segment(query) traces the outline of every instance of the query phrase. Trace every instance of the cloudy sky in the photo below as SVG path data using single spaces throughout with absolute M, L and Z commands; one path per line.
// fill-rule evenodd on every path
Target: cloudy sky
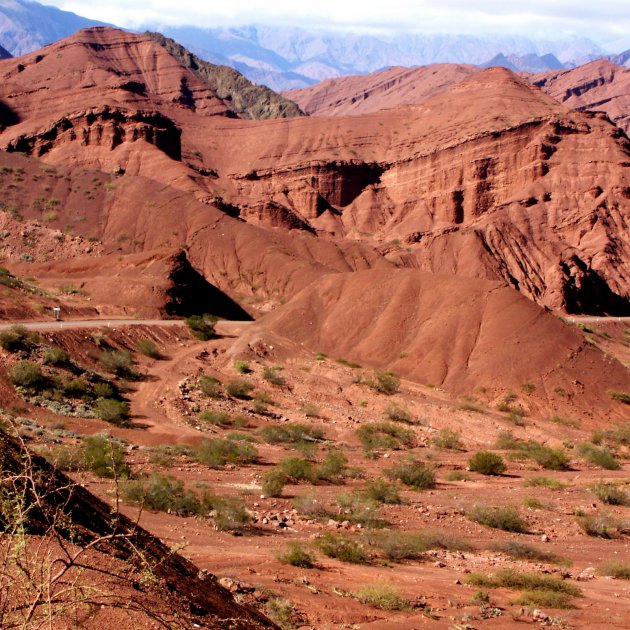
M 565 34 L 584 36 L 601 42 L 626 38 L 630 32 L 630 0 L 449 0 L 272 0 L 176 0 L 66 0 L 39 0 L 45 3 L 92 18 L 131 28 L 146 25 L 177 25 L 190 24 L 209 27 L 257 23 L 276 24 L 289 24 L 306 27 L 337 27 L 358 30 L 374 29 L 483 34 L 496 32 L 543 36 Z

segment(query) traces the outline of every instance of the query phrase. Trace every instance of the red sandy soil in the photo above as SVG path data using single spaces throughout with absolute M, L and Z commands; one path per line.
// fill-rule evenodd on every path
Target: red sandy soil
M 573 450 L 569 450 L 573 470 L 563 472 L 544 471 L 528 460 L 511 460 L 507 451 L 508 475 L 494 478 L 468 473 L 466 481 L 446 481 L 449 471 L 464 471 L 472 451 L 491 447 L 500 431 L 510 429 L 516 436 L 539 441 L 555 447 L 588 439 L 591 428 L 611 426 L 597 414 L 592 420 L 575 419 L 575 427 L 555 424 L 534 412 L 524 418 L 525 426 L 513 426 L 504 415 L 489 409 L 481 413 L 463 410 L 446 391 L 403 380 L 400 390 L 392 397 L 380 395 L 357 381 L 356 375 L 370 376 L 371 370 L 342 366 L 331 358 L 319 362 L 306 350 L 292 358 L 276 357 L 268 346 L 269 356 L 250 359 L 251 374 L 247 375 L 258 391 L 267 390 L 275 401 L 270 409 L 281 417 L 280 422 L 294 421 L 312 423 L 322 428 L 331 444 L 348 455 L 350 465 L 362 467 L 366 479 L 375 479 L 407 453 L 399 451 L 379 451 L 376 460 L 364 457 L 353 430 L 368 422 L 381 419 L 391 401 L 406 406 L 418 423 L 410 427 L 418 440 L 413 455 L 432 463 L 437 473 L 438 487 L 427 492 L 402 491 L 406 504 L 383 509 L 393 532 L 437 530 L 465 540 L 475 548 L 467 552 L 431 551 L 414 561 L 352 565 L 329 559 L 316 551 L 316 569 L 308 570 L 283 565 L 274 557 L 292 541 L 300 541 L 309 550 L 316 537 L 329 530 L 361 535 L 356 526 L 319 522 L 292 510 L 292 497 L 315 492 L 318 499 L 332 506 L 337 495 L 363 486 L 364 481 L 348 479 L 341 485 L 289 485 L 278 499 L 261 497 L 260 478 L 270 465 L 293 453 L 282 447 L 257 443 L 261 462 L 251 466 L 213 470 L 181 456 L 161 472 L 174 475 L 194 490 L 203 483 L 220 495 L 241 495 L 257 519 L 254 530 L 241 538 L 214 530 L 212 519 L 144 513 L 140 523 L 173 546 L 182 546 L 183 554 L 216 575 L 244 601 L 262 603 L 270 591 L 290 600 L 298 611 L 301 627 L 321 630 L 346 627 L 369 628 L 449 627 L 460 622 L 476 627 L 517 628 L 524 623 L 537 625 L 529 608 L 509 604 L 516 594 L 507 590 L 489 590 L 492 604 L 503 609 L 497 618 L 480 620 L 481 608 L 470 601 L 479 588 L 464 585 L 467 571 L 490 573 L 504 567 L 565 576 L 583 590 L 583 597 L 575 600 L 576 610 L 561 611 L 541 607 L 545 615 L 574 628 L 624 628 L 629 611 L 627 583 L 599 576 L 596 568 L 609 558 L 629 562 L 626 537 L 610 541 L 587 537 L 578 526 L 573 512 L 579 508 L 587 513 L 606 511 L 627 520 L 630 508 L 603 506 L 587 489 L 601 479 L 626 484 L 627 460 L 620 471 L 604 471 L 582 461 Z M 222 436 L 225 431 L 196 421 L 198 409 L 222 410 L 247 417 L 250 425 L 240 430 L 256 437 L 257 429 L 275 421 L 252 411 L 251 403 L 225 397 L 215 400 L 204 398 L 194 386 L 200 373 L 217 376 L 224 383 L 239 377 L 232 364 L 240 346 L 238 327 L 230 327 L 223 338 L 202 344 L 172 330 L 124 330 L 108 332 L 112 343 L 132 345 L 136 339 L 150 335 L 157 339 L 166 358 L 160 362 L 138 357 L 140 371 L 148 375 L 129 392 L 136 429 L 112 429 L 112 433 L 128 440 L 129 459 L 137 474 L 157 469 L 148 459 L 152 445 L 197 442 L 202 437 Z M 518 506 L 530 525 L 531 535 L 510 534 L 478 525 L 465 518 L 466 509 L 478 503 Z M 394 583 L 405 597 L 422 602 L 423 607 L 414 611 L 387 613 L 359 603 L 348 595 L 363 584 Z M 489 546 L 509 540 L 528 543 L 571 560 L 568 570 L 552 564 L 512 560 Z M 84 331 L 57 333 L 50 340 L 70 350 L 78 361 L 88 363 L 92 344 Z M 443 427 L 461 431 L 465 451 L 441 451 L 429 445 L 432 438 Z M 544 475 L 570 484 L 562 491 L 526 487 L 527 478 Z M 287 387 L 273 387 L 262 378 L 263 366 L 282 364 Z M 35 445 L 52 437 L 61 419 L 39 414 L 44 435 L 32 436 Z M 104 429 L 99 421 L 65 419 L 65 428 L 81 433 Z M 111 495 L 111 483 L 80 476 L 91 490 L 104 497 Z M 306 403 L 318 406 L 318 417 L 306 418 L 301 407 Z M 525 497 L 537 497 L 542 507 L 522 508 Z M 518 390 L 518 400 L 526 405 L 530 395 Z M 133 518 L 138 508 L 125 505 L 124 511 Z M 280 519 L 287 518 L 287 528 L 276 526 Z

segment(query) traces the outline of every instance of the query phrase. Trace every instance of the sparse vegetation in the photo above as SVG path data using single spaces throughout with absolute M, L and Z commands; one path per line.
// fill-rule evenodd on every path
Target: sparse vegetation
M 435 487 L 435 473 L 424 463 L 411 457 L 402 460 L 386 473 L 388 476 L 399 481 L 415 490 L 420 490 L 429 489 Z
M 491 507 L 478 505 L 466 512 L 469 519 L 482 525 L 495 529 L 517 533 L 527 533 L 528 529 L 528 524 L 520 515 L 517 509 L 513 507 Z
M 471 471 L 490 476 L 497 476 L 503 474 L 507 468 L 502 458 L 496 453 L 489 451 L 479 451 L 470 458 L 468 464 Z
M 138 504 L 151 511 L 159 511 L 172 513 L 182 516 L 188 516 L 200 513 L 201 508 L 199 500 L 193 492 L 185 489 L 182 482 L 172 477 L 159 474 L 152 474 L 148 479 L 131 481 L 122 486 L 122 495 L 128 501 Z
M 364 425 L 357 429 L 356 434 L 364 449 L 367 452 L 379 449 L 397 450 L 403 447 L 412 447 L 415 441 L 414 433 L 410 430 L 390 422 L 378 422 Z
M 128 466 L 125 462 L 125 452 L 121 444 L 110 437 L 105 435 L 95 435 L 83 438 L 82 452 L 83 466 L 98 477 L 109 478 L 124 478 L 128 476 L 130 471 Z
M 592 514 L 578 516 L 577 521 L 580 526 L 585 533 L 590 536 L 606 539 L 613 539 L 618 538 L 625 529 L 625 525 L 611 515 L 604 513 Z
M 118 376 L 129 376 L 129 373 L 133 364 L 133 358 L 130 352 L 123 350 L 104 350 L 99 357 L 99 361 L 105 370 Z
M 578 453 L 583 459 L 604 469 L 609 470 L 618 470 L 620 465 L 608 448 L 594 445 L 594 444 L 588 442 L 578 444 Z
M 402 597 L 396 587 L 388 584 L 375 584 L 363 585 L 352 594 L 360 602 L 382 610 L 391 611 L 399 611 L 409 609 L 409 602 Z
M 250 381 L 244 380 L 235 380 L 228 383 L 226 387 L 226 393 L 233 398 L 247 400 L 251 398 L 250 393 L 254 389 L 254 385 Z
M 126 426 L 129 422 L 129 406 L 126 402 L 110 398 L 98 398 L 94 405 L 94 411 L 98 418 L 119 426 Z
M 630 393 L 618 391 L 610 391 L 610 397 L 614 400 L 630 405 Z
M 539 476 L 528 479 L 526 485 L 533 487 L 542 487 L 547 488 L 553 490 L 559 490 L 567 488 L 569 485 L 559 480 L 558 480 L 547 477 Z
M 161 353 L 156 343 L 151 339 L 142 339 L 138 341 L 137 348 L 140 353 L 150 358 L 157 359 L 161 359 Z
M 621 506 L 628 504 L 628 495 L 623 489 L 614 484 L 601 482 L 591 488 L 591 492 L 601 501 L 606 504 Z
M 450 450 L 463 450 L 463 445 L 460 433 L 446 428 L 439 430 L 438 434 L 433 437 L 431 441 L 432 445 L 439 449 Z
M 326 556 L 340 560 L 340 561 L 355 564 L 364 564 L 368 563 L 370 559 L 368 554 L 362 545 L 356 540 L 346 535 L 340 534 L 334 534 L 330 532 L 326 532 L 316 541 L 316 545 Z
M 374 372 L 374 379 L 369 382 L 369 385 L 377 392 L 387 395 L 392 395 L 399 390 L 400 383 L 400 379 L 397 375 L 390 371 L 384 370 L 378 370 Z
M 601 575 L 612 577 L 618 579 L 630 580 L 630 563 L 618 561 L 609 561 L 600 566 L 599 571 Z
M 264 495 L 272 497 L 277 497 L 281 496 L 283 490 L 290 480 L 289 476 L 281 468 L 274 468 L 264 473 L 262 480 L 262 491 Z
M 202 341 L 207 341 L 211 339 L 215 336 L 215 328 L 217 320 L 215 316 L 207 314 L 195 315 L 188 317 L 185 321 L 193 336 Z
M 538 548 L 532 545 L 515 541 L 508 541 L 491 545 L 491 549 L 498 551 L 505 554 L 511 558 L 517 560 L 524 560 L 536 562 L 542 562 L 554 564 L 567 564 L 564 559 L 554 554 Z
M 210 398 L 217 399 L 221 397 L 221 385 L 220 381 L 216 378 L 207 375 L 203 375 L 199 380 L 198 386 L 201 392 L 206 396 Z
M 399 494 L 398 487 L 396 484 L 389 482 L 386 479 L 378 478 L 372 481 L 368 481 L 360 492 L 370 501 L 385 504 L 401 504 L 402 500 Z
M 234 367 L 236 371 L 240 374 L 248 374 L 252 372 L 248 362 L 244 360 L 236 360 L 234 363 Z
M 68 353 L 64 350 L 60 348 L 56 347 L 49 347 L 44 353 L 44 362 L 48 365 L 55 366 L 55 367 L 67 365 L 70 361 Z
M 201 462 L 213 468 L 220 468 L 228 464 L 240 465 L 253 463 L 257 460 L 258 454 L 256 448 L 251 444 L 247 442 L 216 438 L 217 439 L 205 439 L 200 442 L 195 454 L 197 459 Z
M 47 382 L 46 378 L 38 364 L 27 360 L 17 362 L 10 370 L 9 374 L 11 381 L 15 386 L 24 388 L 29 390 L 36 391 L 44 388 Z
M 37 339 L 36 333 L 29 333 L 25 326 L 17 325 L 11 327 L 9 330 L 0 332 L 0 347 L 9 352 L 13 353 L 21 351 L 27 351 L 31 349 L 35 343 Z
M 413 417 L 410 410 L 402 405 L 395 403 L 391 403 L 386 410 L 386 415 L 389 420 L 411 424 L 413 421 Z
M 286 424 L 274 424 L 264 427 L 261 431 L 261 436 L 264 441 L 270 444 L 288 444 L 293 445 L 312 442 L 321 442 L 324 438 L 323 431 L 318 427 L 296 423 L 288 423 Z
M 313 568 L 315 565 L 312 554 L 305 551 L 299 543 L 293 541 L 284 552 L 278 555 L 278 559 L 282 562 L 289 565 L 301 568 Z
M 263 370 L 263 379 L 273 385 L 278 387 L 282 387 L 286 386 L 286 381 L 279 372 L 279 368 L 275 367 L 265 367 Z

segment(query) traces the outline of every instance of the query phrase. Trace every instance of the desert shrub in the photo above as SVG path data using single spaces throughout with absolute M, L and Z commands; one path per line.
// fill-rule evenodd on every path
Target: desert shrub
M 398 480 L 404 484 L 416 490 L 420 490 L 429 489 L 435 487 L 435 473 L 422 462 L 411 457 L 402 460 L 386 473 L 390 478 Z
M 23 360 L 18 362 L 10 369 L 9 374 L 12 383 L 17 386 L 36 391 L 42 389 L 46 386 L 47 380 L 38 364 L 30 361 Z
M 229 432 L 224 436 L 228 439 L 236 441 L 243 441 L 253 443 L 257 442 L 256 438 L 252 435 L 246 433 L 236 432 Z
M 553 449 L 549 447 L 541 445 L 526 451 L 527 456 L 537 462 L 542 467 L 549 470 L 568 470 L 570 460 L 566 453 L 563 449 Z
M 397 588 L 388 584 L 380 583 L 378 584 L 371 584 L 362 586 L 353 593 L 353 597 L 362 603 L 369 605 L 382 610 L 391 611 L 399 611 L 409 609 L 409 602 L 402 597 Z
M 628 504 L 628 495 L 624 490 L 613 484 L 601 482 L 591 488 L 591 492 L 601 501 L 605 504 L 622 506 Z
M 265 614 L 283 630 L 288 630 L 296 627 L 293 621 L 295 610 L 293 604 L 289 601 L 283 598 L 277 597 L 272 597 L 267 602 L 265 606 Z
M 355 564 L 364 564 L 368 563 L 370 559 L 368 554 L 361 543 L 354 539 L 342 534 L 335 534 L 330 532 L 326 532 L 316 541 L 316 545 L 326 556 L 340 560 L 340 561 Z
M 535 497 L 529 496 L 523 497 L 523 504 L 526 508 L 537 510 L 545 508 L 543 504 L 539 499 Z
M 363 425 L 357 429 L 356 434 L 365 451 L 371 451 L 375 449 L 392 449 L 397 450 L 403 447 L 410 447 L 414 445 L 414 432 L 397 424 L 389 422 L 377 422 Z
M 364 527 L 375 529 L 385 527 L 389 524 L 381 516 L 381 505 L 378 503 L 366 497 L 360 492 L 356 492 L 342 494 L 337 497 L 336 502 L 339 508 L 339 512 L 334 518 L 341 520 L 346 520 Z
M 226 387 L 226 391 L 228 395 L 234 398 L 245 400 L 250 399 L 250 392 L 254 389 L 254 385 L 250 382 L 246 380 L 235 380 L 228 383 Z
M 200 442 L 195 454 L 197 459 L 201 462 L 213 468 L 219 468 L 224 466 L 229 463 L 237 465 L 253 463 L 257 460 L 258 454 L 256 448 L 251 444 L 247 442 L 215 438 L 217 439 L 205 439 Z
M 532 545 L 515 541 L 508 541 L 491 545 L 491 549 L 505 554 L 511 558 L 517 560 L 522 560 L 555 564 L 566 564 L 565 560 L 554 554 L 538 548 Z
M 553 490 L 559 490 L 568 487 L 568 485 L 558 480 L 546 477 L 538 476 L 537 477 L 533 477 L 527 480 L 526 485 L 533 487 L 542 487 L 547 488 Z
M 128 375 L 133 363 L 133 359 L 130 352 L 122 350 L 104 350 L 99 357 L 99 361 L 105 370 L 118 376 L 123 376 Z
M 600 574 L 618 579 L 630 580 L 630 563 L 618 561 L 609 561 L 600 566 L 599 570 Z
M 245 504 L 241 499 L 234 497 L 228 497 L 224 498 L 215 498 L 210 500 L 213 511 L 212 513 L 216 527 L 222 531 L 240 531 L 250 526 L 252 522 L 252 517 Z
M 516 533 L 527 533 L 528 529 L 528 524 L 520 515 L 517 509 L 510 507 L 499 507 L 475 506 L 467 512 L 467 516 L 470 520 L 491 528 Z
M 195 494 L 189 490 L 185 490 L 183 482 L 172 477 L 159 474 L 151 474 L 147 480 L 130 481 L 122 486 L 123 497 L 127 500 L 141 505 L 151 511 L 171 512 L 180 516 L 188 516 L 200 513 L 200 504 Z
M 321 498 L 314 493 L 310 492 L 309 493 L 295 497 L 292 502 L 293 506 L 300 514 L 314 518 L 331 518 L 331 514 Z
M 88 383 L 82 378 L 78 377 L 67 382 L 63 387 L 63 392 L 65 396 L 72 398 L 81 398 L 88 395 L 90 391 L 90 387 Z
M 521 606 L 550 608 L 563 609 L 568 609 L 575 608 L 571 596 L 561 592 L 542 590 L 526 590 L 513 600 L 510 603 Z
M 151 339 L 143 339 L 138 341 L 137 346 L 137 350 L 142 354 L 150 358 L 157 359 L 161 358 L 161 353 L 156 343 Z
M 368 500 L 384 504 L 401 504 L 402 500 L 399 494 L 398 487 L 396 484 L 388 482 L 386 479 L 379 478 L 372 481 L 368 481 L 360 491 Z
M 278 465 L 279 469 L 283 472 L 291 479 L 295 481 L 300 481 L 304 480 L 309 481 L 314 481 L 315 477 L 314 472 L 313 465 L 305 459 L 298 457 L 288 457 L 280 461 Z
M 466 472 L 459 470 L 453 470 L 448 472 L 445 478 L 448 481 L 454 482 L 467 481 L 471 478 L 469 476 Z
M 93 391 L 94 395 L 98 398 L 115 398 L 117 394 L 116 390 L 112 384 L 108 382 L 104 381 L 99 381 L 93 384 Z
M 585 443 L 581 443 L 578 447 L 578 453 L 583 459 L 604 469 L 609 470 L 618 470 L 620 465 L 611 452 L 605 447 L 600 447 L 587 442 Z
M 207 423 L 216 426 L 241 428 L 247 426 L 248 420 L 244 417 L 239 415 L 232 418 L 228 413 L 206 410 L 200 414 L 199 419 Z
M 619 537 L 625 528 L 624 524 L 608 514 L 603 513 L 601 514 L 591 514 L 577 517 L 577 521 L 579 525 L 586 534 L 590 536 L 606 539 L 614 539 Z
M 240 374 L 248 374 L 252 372 L 248 362 L 244 360 L 236 360 L 234 363 L 234 367 L 236 371 Z
M 619 401 L 625 404 L 630 404 L 630 393 L 618 391 L 611 391 L 613 392 L 610 392 L 611 399 Z
M 82 452 L 80 448 L 73 448 L 63 445 L 59 445 L 50 448 L 43 454 L 48 461 L 58 470 L 75 472 L 81 470 L 84 466 L 84 460 Z
M 289 546 L 284 552 L 278 555 L 278 559 L 282 562 L 289 565 L 301 568 L 312 568 L 315 566 L 313 556 L 302 548 L 299 543 L 293 542 Z
M 368 532 L 367 536 L 367 540 L 372 547 L 376 548 L 385 559 L 390 561 L 397 562 L 405 560 L 413 560 L 417 559 L 425 552 L 431 548 L 421 534 L 392 531 L 386 531 L 382 532 Z
M 202 341 L 207 341 L 211 339 L 215 336 L 215 328 L 217 320 L 215 316 L 207 314 L 201 315 L 194 315 L 187 318 L 185 322 L 193 336 Z
M 130 471 L 125 462 L 125 452 L 123 447 L 109 436 L 101 435 L 95 435 L 83 438 L 82 451 L 82 455 L 84 467 L 89 470 L 98 477 L 111 478 L 115 477 L 120 478 L 127 477 Z
M 310 417 L 319 418 L 321 412 L 319 406 L 312 403 L 306 403 L 302 405 L 301 410 L 306 416 L 306 417 Z
M 397 375 L 390 371 L 384 370 L 378 370 L 374 372 L 374 380 L 370 381 L 370 386 L 377 392 L 388 395 L 392 395 L 398 391 L 400 384 L 400 379 Z
M 120 426 L 128 425 L 129 419 L 129 406 L 126 402 L 110 398 L 99 398 L 94 405 L 94 411 L 97 417 L 107 422 Z
M 348 367 L 352 369 L 356 369 L 361 368 L 361 365 L 355 362 L 350 361 L 344 358 L 337 358 L 335 361 L 341 365 Z
M 199 380 L 198 386 L 201 392 L 205 395 L 211 398 L 215 399 L 220 398 L 221 394 L 221 384 L 219 380 L 213 377 L 207 375 L 203 375 Z
M 69 356 L 66 351 L 58 347 L 49 347 L 44 353 L 44 362 L 49 365 L 56 366 L 60 366 L 68 364 L 70 360 Z
M 286 381 L 279 372 L 279 368 L 275 367 L 264 367 L 262 376 L 264 380 L 275 386 L 282 387 L 286 385 Z
M 264 427 L 261 431 L 261 437 L 266 443 L 273 444 L 293 444 L 312 441 L 320 441 L 324 439 L 323 431 L 318 427 L 296 423 L 289 423 L 285 424 L 274 424 Z
M 502 458 L 496 453 L 489 451 L 479 451 L 470 458 L 468 463 L 470 471 L 478 472 L 484 475 L 497 476 L 505 472 L 507 468 Z
M 447 428 L 440 430 L 437 435 L 432 438 L 431 443 L 438 448 L 448 450 L 463 450 L 463 445 L 460 434 Z
M 289 476 L 281 468 L 275 468 L 268 471 L 262 476 L 262 491 L 266 496 L 275 497 L 280 497 L 285 486 L 290 480 Z
M 546 591 L 560 593 L 575 597 L 580 596 L 581 592 L 577 586 L 566 580 L 553 576 L 534 573 L 519 572 L 512 569 L 503 569 L 490 576 L 483 575 L 478 573 L 470 573 L 464 581 L 468 584 L 485 588 L 504 588 L 517 590 L 534 591 Z
M 314 471 L 314 476 L 317 480 L 332 483 L 337 482 L 342 479 L 346 472 L 348 462 L 347 458 L 341 451 L 329 450 L 321 463 L 315 466 Z
M 34 344 L 36 336 L 28 332 L 24 326 L 17 325 L 12 327 L 7 331 L 0 332 L 0 347 L 9 352 L 13 353 L 25 350 L 29 350 Z
M 399 404 L 395 403 L 391 403 L 386 410 L 386 414 L 387 418 L 393 421 L 406 423 L 410 425 L 413 421 L 413 417 L 409 409 Z

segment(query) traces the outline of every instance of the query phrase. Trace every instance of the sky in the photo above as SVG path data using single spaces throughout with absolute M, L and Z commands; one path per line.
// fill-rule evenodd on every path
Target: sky
M 39 0 L 45 4 L 53 5 L 86 17 L 112 23 L 123 27 L 192 25 L 204 27 L 232 26 L 256 23 L 292 25 L 308 28 L 345 28 L 357 31 L 408 31 L 476 34 L 480 35 L 494 33 L 542 36 L 573 35 L 587 37 L 600 43 L 626 39 L 630 30 L 630 0 L 363 0 L 197 0 L 81 0 Z

